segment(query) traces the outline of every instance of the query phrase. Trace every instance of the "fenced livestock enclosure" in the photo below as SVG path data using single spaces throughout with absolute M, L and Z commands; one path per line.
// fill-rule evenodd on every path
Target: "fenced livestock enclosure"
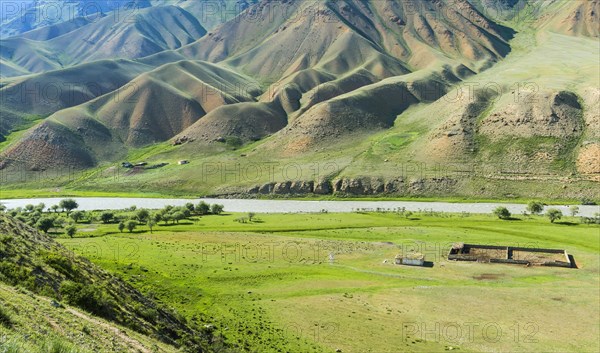
M 548 266 L 577 268 L 572 258 L 565 250 L 557 249 L 533 248 L 503 246 L 481 245 L 457 243 L 453 245 L 448 254 L 448 260 L 463 261 L 469 261 L 495 263 L 517 264 L 537 266 Z

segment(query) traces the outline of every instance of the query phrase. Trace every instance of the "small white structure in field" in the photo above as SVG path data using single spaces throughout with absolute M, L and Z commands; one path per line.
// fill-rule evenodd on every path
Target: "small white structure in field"
M 182 160 L 178 161 L 178 164 L 180 165 L 184 165 L 189 164 L 189 161 L 187 160 Z
M 424 266 L 424 262 L 425 262 L 423 254 L 414 252 L 416 253 L 411 253 L 403 255 L 397 255 L 395 258 L 395 264 L 399 265 L 420 266 Z

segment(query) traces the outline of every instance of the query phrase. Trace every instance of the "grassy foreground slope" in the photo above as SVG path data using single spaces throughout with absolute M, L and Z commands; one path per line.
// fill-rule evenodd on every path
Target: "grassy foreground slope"
M 0 301 L 1 305 L 0 314 L 0 352 L 24 352 L 31 353 L 62 352 L 67 353 L 108 352 L 176 352 L 176 348 L 138 333 L 132 330 L 90 315 L 79 309 L 68 306 L 56 307 L 50 299 L 36 295 L 22 288 L 16 288 L 0 283 Z
M 121 279 L 110 274 L 81 257 L 77 256 L 48 236 L 3 213 L 0 217 L 0 300 L 2 304 L 2 331 L 8 335 L 0 341 L 1 346 L 22 344 L 40 348 L 55 335 L 57 340 L 93 351 L 108 340 L 114 340 L 115 349 L 150 351 L 156 346 L 164 351 L 173 351 L 177 348 L 182 348 L 190 352 L 210 352 L 213 347 L 211 332 L 200 329 L 170 309 L 145 296 Z M 34 306 L 39 306 L 37 314 L 31 314 Z M 126 331 L 121 332 L 120 326 L 127 327 Z M 71 305 L 66 308 L 60 302 Z M 95 339 L 85 337 L 94 334 Z M 103 331 L 95 335 L 96 330 Z M 105 346 L 101 350 L 111 349 Z
M 595 226 L 571 223 L 553 224 L 540 217 L 501 222 L 491 216 L 443 215 L 421 212 L 409 216 L 392 213 L 261 215 L 249 223 L 234 223 L 240 215 L 209 216 L 182 221 L 178 225 L 156 226 L 152 235 L 143 226 L 133 233 L 119 233 L 115 225 L 85 225 L 78 238 L 59 240 L 68 248 L 132 282 L 139 289 L 173 306 L 189 319 L 204 313 L 211 324 L 244 352 L 335 352 L 440 352 L 457 349 L 462 352 L 598 352 L 599 320 L 599 228 Z M 444 259 L 452 242 L 461 242 L 565 249 L 575 257 L 579 269 L 550 268 L 451 262 Z M 412 251 L 423 252 L 434 267 L 419 268 L 392 265 L 394 256 Z

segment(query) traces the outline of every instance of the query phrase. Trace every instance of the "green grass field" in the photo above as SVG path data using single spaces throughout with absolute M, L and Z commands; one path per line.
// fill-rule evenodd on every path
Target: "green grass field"
M 180 225 L 158 226 L 151 235 L 143 225 L 135 233 L 119 233 L 116 225 L 81 224 L 77 238 L 59 240 L 67 247 L 131 282 L 146 294 L 174 307 L 188 319 L 211 325 L 246 352 L 348 352 L 438 352 L 457 349 L 463 352 L 597 352 L 600 322 L 599 271 L 600 227 L 571 223 L 552 224 L 541 216 L 511 221 L 501 221 L 491 216 L 432 215 L 416 214 L 409 219 L 395 214 L 369 213 L 365 214 L 332 214 L 260 215 L 251 223 L 234 222 L 240 215 L 209 216 L 182 221 Z M 565 249 L 574 257 L 580 269 L 551 268 L 453 262 L 445 260 L 450 244 L 458 242 L 557 248 Z M 395 256 L 412 250 L 423 252 L 434 267 L 411 267 L 392 265 Z

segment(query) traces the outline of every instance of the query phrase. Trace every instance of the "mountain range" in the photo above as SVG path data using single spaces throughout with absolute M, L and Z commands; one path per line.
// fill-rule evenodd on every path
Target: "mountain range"
M 139 1 L 126 7 L 105 0 L 95 13 L 85 12 L 85 2 L 79 2 L 73 19 L 25 22 L 3 15 L 0 45 L 1 137 L 0 168 L 39 171 L 61 168 L 96 171 L 84 179 L 60 185 L 76 188 L 109 183 L 99 175 L 128 159 L 171 163 L 159 171 L 140 171 L 135 182 L 125 179 L 106 188 L 149 187 L 199 193 L 240 193 L 258 184 L 315 178 L 283 176 L 196 181 L 193 176 L 203 164 L 226 160 L 233 164 L 295 163 L 304 171 L 314 162 L 335 164 L 335 171 L 319 174 L 317 179 L 366 183 L 365 179 L 389 180 L 407 176 L 407 182 L 434 180 L 433 164 L 449 165 L 454 175 L 452 189 L 423 188 L 435 194 L 493 196 L 542 192 L 550 197 L 593 198 L 600 171 L 599 57 L 599 1 L 489 0 L 424 0 L 380 1 L 338 0 L 308 1 L 283 0 L 235 2 Z M 428 164 L 419 177 L 403 175 L 406 164 Z M 531 182 L 542 178 L 552 185 L 544 190 L 530 190 Z M 34 13 L 45 5 L 42 1 L 25 5 Z M 181 158 L 194 162 L 184 169 L 175 165 Z

